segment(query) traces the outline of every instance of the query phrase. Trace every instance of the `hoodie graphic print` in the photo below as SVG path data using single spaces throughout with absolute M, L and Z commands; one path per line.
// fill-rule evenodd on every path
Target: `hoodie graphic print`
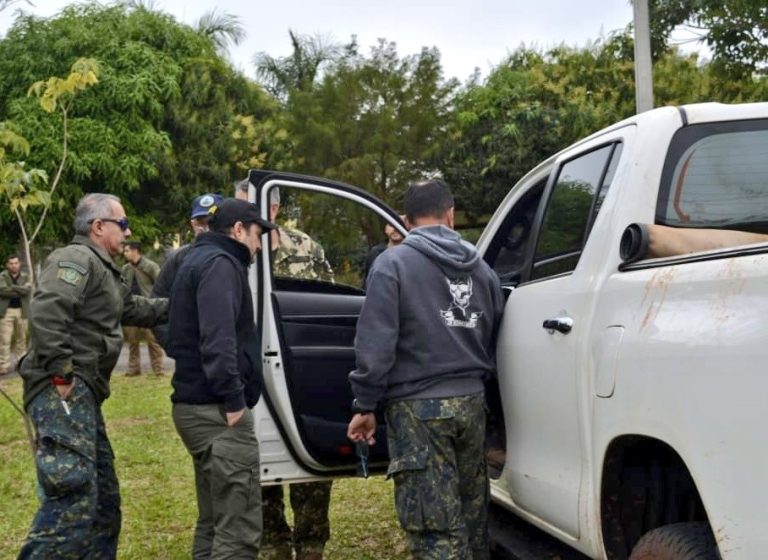
M 478 326 L 478 321 L 483 315 L 483 311 L 471 311 L 470 308 L 473 282 L 471 276 L 453 279 L 449 278 L 445 278 L 452 300 L 452 302 L 447 310 L 441 310 L 440 314 L 447 327 L 454 327 L 474 329 Z

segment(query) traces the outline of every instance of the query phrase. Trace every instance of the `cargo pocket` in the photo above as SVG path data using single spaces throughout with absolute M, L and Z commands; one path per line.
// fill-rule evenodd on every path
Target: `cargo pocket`
M 398 457 L 391 458 L 387 473 L 395 482 L 395 504 L 400 523 L 404 530 L 416 532 L 427 530 L 436 531 L 443 531 L 449 528 L 450 513 L 444 507 L 443 501 L 440 497 L 440 480 L 437 472 L 428 467 L 428 449 L 424 447 L 415 449 Z
M 36 452 L 36 463 L 40 484 L 46 496 L 53 498 L 66 495 L 85 493 L 95 478 L 95 468 L 93 462 L 86 457 L 83 450 L 79 450 L 75 442 L 70 441 L 60 435 L 40 433 L 38 439 L 38 448 Z
M 211 444 L 211 458 L 213 474 L 212 479 L 213 483 L 214 499 L 225 502 L 232 511 L 242 511 L 250 508 L 260 503 L 260 491 L 259 454 L 258 443 L 255 437 L 247 437 L 237 428 L 240 422 L 234 426 L 227 429 Z

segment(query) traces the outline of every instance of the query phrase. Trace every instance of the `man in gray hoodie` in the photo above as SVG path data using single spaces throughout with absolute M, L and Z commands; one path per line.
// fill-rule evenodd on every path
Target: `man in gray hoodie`
M 405 195 L 405 212 L 413 228 L 403 243 L 383 253 L 373 265 L 368 278 L 367 296 L 358 323 L 355 343 L 356 367 L 349 377 L 355 399 L 347 436 L 355 442 L 375 443 L 376 418 L 374 412 L 383 404 L 387 426 L 390 461 L 388 475 L 394 479 L 396 508 L 414 558 L 489 559 L 487 525 L 489 490 L 484 451 L 485 405 L 483 380 L 495 374 L 494 351 L 496 334 L 505 300 L 497 277 L 472 246 L 453 230 L 454 217 L 453 198 L 445 182 L 433 180 L 411 185 Z

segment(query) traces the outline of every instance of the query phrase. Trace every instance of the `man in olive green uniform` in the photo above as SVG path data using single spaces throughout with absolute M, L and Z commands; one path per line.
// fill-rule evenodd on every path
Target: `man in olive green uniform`
M 18 256 L 10 255 L 6 262 L 6 269 L 0 275 L 0 376 L 9 373 L 12 343 L 15 339 L 14 349 L 17 362 L 26 351 L 27 322 L 31 289 L 31 283 L 27 274 L 21 271 L 21 265 Z
M 330 526 L 328 514 L 332 481 L 293 484 L 289 485 L 291 506 L 294 513 L 294 527 L 293 532 L 285 519 L 283 485 L 262 486 L 263 532 L 259 558 L 266 560 L 288 560 L 293 557 L 291 545 L 295 551 L 297 560 L 321 560 L 325 544 L 330 537 Z M 308 279 L 333 282 L 335 277 L 322 247 L 307 234 L 295 228 L 280 226 L 271 232 L 271 245 L 274 251 L 273 260 L 273 274 L 277 277 Z M 270 192 L 270 220 L 274 223 L 279 210 L 280 198 L 279 189 L 273 188 Z M 247 199 L 248 180 L 238 183 L 237 197 Z
M 24 404 L 37 433 L 36 465 L 41 502 L 19 559 L 115 558 L 121 521 L 119 489 L 113 463 L 114 457 L 105 428 L 100 404 L 108 397 L 111 372 L 117 361 L 122 345 L 121 323 L 148 327 L 166 319 L 167 300 L 154 300 L 132 295 L 113 259 L 121 250 L 124 239 L 131 234 L 124 210 L 118 198 L 108 194 L 88 194 L 78 203 L 74 223 L 75 237 L 69 245 L 50 254 L 43 267 L 31 305 L 31 348 L 19 368 L 24 387 Z
M 123 254 L 127 262 L 121 270 L 126 283 L 130 288 L 131 294 L 149 297 L 160 272 L 159 265 L 142 254 L 140 242 L 129 242 L 124 246 Z M 157 375 L 163 375 L 163 351 L 154 336 L 152 330 L 138 327 L 124 326 L 123 330 L 124 338 L 129 347 L 128 376 L 137 376 L 141 374 L 140 343 L 142 339 L 146 341 L 153 373 Z

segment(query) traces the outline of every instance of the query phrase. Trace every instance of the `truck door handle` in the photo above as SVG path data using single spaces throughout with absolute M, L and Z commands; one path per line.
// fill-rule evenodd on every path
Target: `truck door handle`
M 564 317 L 557 317 L 552 319 L 548 319 L 543 322 L 543 328 L 548 330 L 552 334 L 556 331 L 565 334 L 569 333 L 572 330 L 574 322 L 572 318 L 566 316 Z

